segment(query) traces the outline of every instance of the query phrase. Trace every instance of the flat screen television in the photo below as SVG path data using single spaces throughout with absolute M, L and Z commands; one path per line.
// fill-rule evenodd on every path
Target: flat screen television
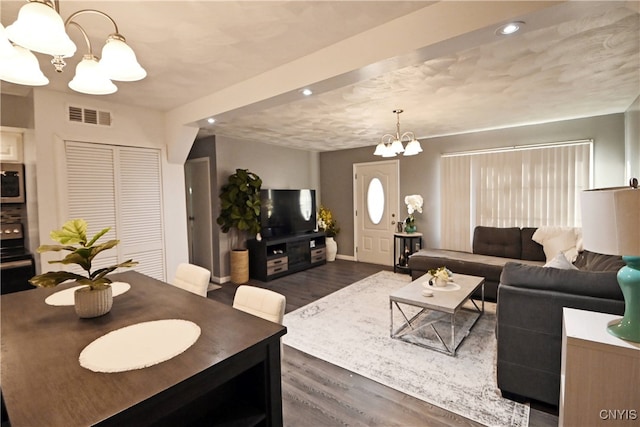
M 261 225 L 261 233 L 263 237 L 275 237 L 301 234 L 314 231 L 316 228 L 316 205 L 315 190 L 309 189 L 261 189 L 261 213 L 260 217 Z

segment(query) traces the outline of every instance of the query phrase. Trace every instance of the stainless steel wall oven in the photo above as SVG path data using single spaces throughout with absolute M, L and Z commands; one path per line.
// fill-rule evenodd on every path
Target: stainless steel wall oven
M 24 168 L 24 164 L 12 163 L 0 163 L 0 189 L 1 203 L 25 203 L 25 191 Z

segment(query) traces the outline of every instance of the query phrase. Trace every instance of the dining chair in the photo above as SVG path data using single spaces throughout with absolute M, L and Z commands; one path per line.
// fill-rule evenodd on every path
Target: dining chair
M 175 286 L 198 295 L 205 297 L 207 296 L 207 291 L 211 275 L 210 271 L 202 267 L 187 263 L 180 263 L 178 266 L 174 280 L 171 284 Z
M 246 285 L 242 285 L 237 288 L 234 298 L 233 307 L 237 309 L 262 318 L 277 323 L 282 324 L 283 320 L 286 302 L 285 296 L 276 292 L 267 289 Z

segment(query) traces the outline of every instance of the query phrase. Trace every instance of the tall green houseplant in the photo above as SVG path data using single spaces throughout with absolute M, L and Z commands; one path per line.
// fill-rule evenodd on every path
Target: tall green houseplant
M 249 280 L 248 267 L 248 252 L 244 247 L 246 235 L 259 235 L 261 229 L 260 222 L 260 192 L 262 181 L 259 176 L 246 169 L 236 169 L 235 173 L 229 176 L 227 183 L 222 186 L 220 194 L 221 208 L 217 221 L 223 233 L 231 233 L 231 282 L 238 284 L 245 283 Z

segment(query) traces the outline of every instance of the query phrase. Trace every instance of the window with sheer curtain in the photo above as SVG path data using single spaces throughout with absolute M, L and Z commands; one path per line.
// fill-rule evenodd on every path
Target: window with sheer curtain
M 501 227 L 581 226 L 579 194 L 590 186 L 590 175 L 593 141 L 587 140 L 566 143 L 521 147 L 505 150 L 474 152 L 443 155 L 441 165 L 441 248 L 471 252 L 472 231 L 477 225 Z

